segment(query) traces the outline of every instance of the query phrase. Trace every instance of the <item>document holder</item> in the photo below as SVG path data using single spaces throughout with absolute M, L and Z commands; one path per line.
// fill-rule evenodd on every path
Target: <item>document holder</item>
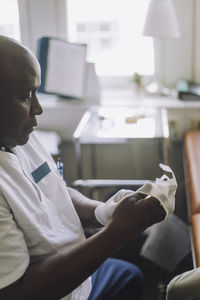
M 60 95 L 58 96 L 69 98 L 76 98 L 80 99 L 84 98 L 85 94 L 86 84 L 86 45 L 82 44 L 75 43 L 71 43 L 63 39 L 56 38 L 52 37 L 42 37 L 38 42 L 37 56 L 41 67 L 41 84 L 38 92 Z

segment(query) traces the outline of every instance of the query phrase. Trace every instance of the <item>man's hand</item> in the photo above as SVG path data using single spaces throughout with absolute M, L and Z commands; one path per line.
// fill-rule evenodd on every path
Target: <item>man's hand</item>
M 165 217 L 165 211 L 158 200 L 152 197 L 146 197 L 142 194 L 138 193 L 135 193 L 134 196 L 130 196 L 119 202 L 114 211 L 110 221 L 108 224 L 114 231 L 116 235 L 120 238 L 124 235 L 124 240 L 127 240 L 134 236 L 135 236 L 147 228 L 155 223 L 162 221 Z

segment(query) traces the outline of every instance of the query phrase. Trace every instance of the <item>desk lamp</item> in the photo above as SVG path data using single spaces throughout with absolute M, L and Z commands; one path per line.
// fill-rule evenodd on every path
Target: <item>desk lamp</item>
M 151 0 L 149 4 L 145 21 L 143 33 L 144 36 L 150 36 L 154 38 L 154 82 L 147 87 L 147 92 L 154 94 L 161 95 L 165 94 L 165 89 L 162 84 L 162 68 L 161 45 L 164 39 L 169 38 L 180 38 L 180 32 L 177 19 L 175 9 L 172 0 Z

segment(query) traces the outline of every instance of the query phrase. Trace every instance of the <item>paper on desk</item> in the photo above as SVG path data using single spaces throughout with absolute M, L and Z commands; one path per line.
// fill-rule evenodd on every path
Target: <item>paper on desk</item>
M 48 67 L 48 71 L 46 75 L 45 88 L 46 92 L 53 92 L 61 95 L 77 97 L 78 98 L 83 98 L 85 95 L 85 85 L 86 63 L 85 57 L 86 53 L 86 48 L 84 45 L 80 45 L 66 42 L 52 38 L 49 41 L 49 45 L 48 62 L 47 60 Z

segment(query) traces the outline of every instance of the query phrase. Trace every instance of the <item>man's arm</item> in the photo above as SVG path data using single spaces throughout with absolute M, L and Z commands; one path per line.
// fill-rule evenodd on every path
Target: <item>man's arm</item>
M 94 213 L 95 208 L 102 202 L 88 198 L 76 190 L 70 187 L 68 187 L 68 191 L 72 200 L 72 201 L 81 221 L 83 227 L 98 227 L 102 226 L 96 219 Z
M 64 248 L 58 253 L 49 257 L 42 261 L 30 265 L 22 278 L 13 284 L 1 290 L 0 295 L 0 300 L 9 300 L 13 299 L 18 300 L 48 299 L 50 300 L 62 298 L 69 293 L 79 285 L 87 278 L 100 266 L 103 261 L 132 238 L 151 225 L 162 220 L 165 216 L 165 212 L 156 199 L 152 198 L 135 201 L 129 198 L 119 203 L 113 214 L 109 223 L 102 230 L 83 242 L 69 249 Z

